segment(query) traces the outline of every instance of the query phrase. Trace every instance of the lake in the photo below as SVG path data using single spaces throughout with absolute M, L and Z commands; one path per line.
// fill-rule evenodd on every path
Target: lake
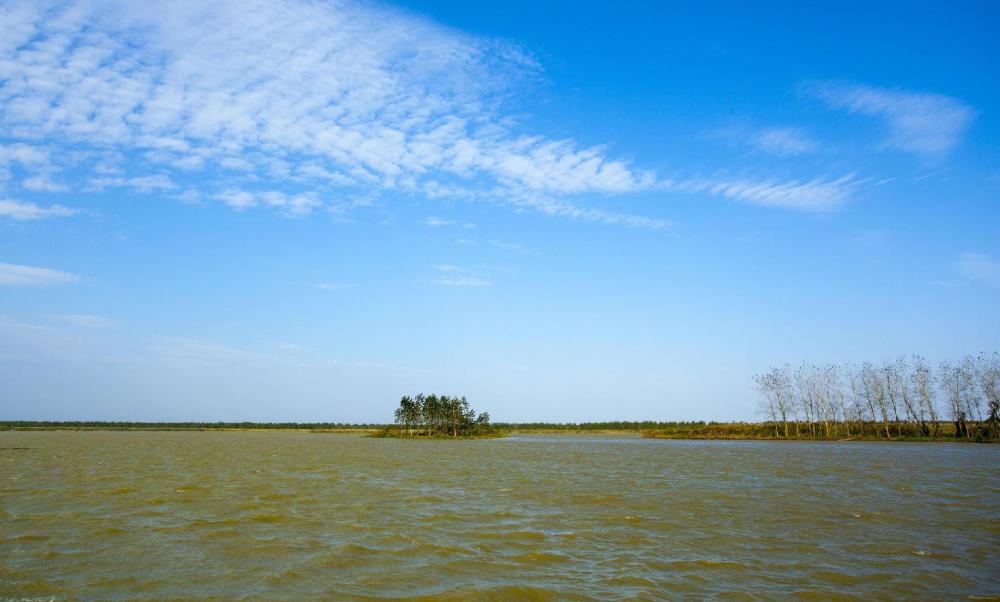
M 371 439 L 358 436 L 285 432 L 0 432 L 0 600 L 279 600 L 391 598 L 577 600 L 706 598 L 727 599 L 943 599 L 1000 594 L 1000 446 L 970 444 L 848 443 L 645 440 L 630 436 L 515 436 L 504 439 L 459 441 Z

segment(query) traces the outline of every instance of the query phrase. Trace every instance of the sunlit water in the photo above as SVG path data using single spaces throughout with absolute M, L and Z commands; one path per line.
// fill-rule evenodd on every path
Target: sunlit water
M 459 599 L 786 598 L 795 595 L 808 599 L 947 598 L 1000 595 L 1000 446 L 965 444 L 710 442 L 647 440 L 629 437 L 530 436 L 468 441 L 406 441 L 305 433 L 93 432 L 1 433 L 0 443 L 0 600 L 253 599 L 284 600 L 422 597 Z

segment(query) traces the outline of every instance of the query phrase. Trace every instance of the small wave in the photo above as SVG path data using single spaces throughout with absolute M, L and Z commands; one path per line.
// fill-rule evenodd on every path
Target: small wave
M 480 534 L 480 538 L 487 541 L 505 542 L 544 541 L 548 536 L 542 532 L 530 530 L 515 530 L 517 531 L 497 532 L 485 532 Z
M 205 487 L 194 485 L 182 485 L 175 488 L 174 491 L 177 493 L 203 493 L 209 490 Z
M 826 570 L 814 571 L 809 574 L 811 581 L 831 583 L 842 586 L 856 585 L 864 582 L 871 581 L 871 577 L 845 573 L 837 571 Z
M 563 589 L 553 589 L 534 586 L 522 586 L 509 585 L 483 589 L 461 589 L 441 592 L 428 599 L 445 600 L 467 600 L 471 598 L 500 601 L 513 600 L 521 600 L 531 602 L 544 602 L 558 600 L 583 600 L 591 598 L 570 595 Z
M 116 527 L 106 527 L 108 528 L 99 529 L 93 532 L 92 531 L 92 535 L 105 536 L 109 536 L 122 535 L 127 533 L 127 530 Z
M 511 560 L 522 563 L 537 564 L 548 564 L 565 563 L 573 561 L 571 557 L 560 553 L 550 552 L 537 551 L 519 554 L 510 558 Z
M 686 570 L 699 571 L 707 568 L 718 570 L 743 570 L 747 567 L 738 562 L 716 559 L 696 559 L 692 560 L 679 560 L 663 563 L 672 570 Z
M 265 523 L 270 524 L 284 522 L 290 518 L 288 515 L 280 514 L 262 514 L 251 516 L 248 519 L 254 522 Z
M 133 493 L 137 490 L 133 488 L 128 486 L 123 486 L 107 490 L 107 493 L 113 495 L 125 495 Z
M 606 522 L 613 523 L 623 522 L 628 523 L 634 523 L 639 522 L 643 519 L 635 515 L 626 515 L 624 516 L 605 516 L 601 519 Z

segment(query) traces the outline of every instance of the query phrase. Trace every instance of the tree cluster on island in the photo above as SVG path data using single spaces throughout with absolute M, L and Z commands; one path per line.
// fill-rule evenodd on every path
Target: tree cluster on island
M 1000 435 L 1000 355 L 995 352 L 991 354 L 968 355 L 958 363 L 942 363 L 935 372 L 924 358 L 916 356 L 876 364 L 846 365 L 802 365 L 795 369 L 786 365 L 755 377 L 761 400 L 760 411 L 778 438 L 825 438 L 856 437 L 893 439 L 954 437 L 975 440 L 997 440 Z
M 465 397 L 452 397 L 434 394 L 426 395 L 421 393 L 414 396 L 403 396 L 394 414 L 395 422 L 398 427 L 398 436 L 482 436 L 492 432 L 489 415 L 486 411 L 477 414 Z

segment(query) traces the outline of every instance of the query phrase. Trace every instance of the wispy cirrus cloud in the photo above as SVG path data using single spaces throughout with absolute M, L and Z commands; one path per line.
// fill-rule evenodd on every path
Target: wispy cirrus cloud
M 71 189 L 66 185 L 55 181 L 44 175 L 38 175 L 25 178 L 22 182 L 22 187 L 28 190 L 39 192 L 66 192 Z
M 796 156 L 814 152 L 819 149 L 819 144 L 800 128 L 787 127 L 770 127 L 762 128 L 732 127 L 715 130 L 707 133 L 705 137 L 726 141 L 734 145 L 746 146 L 756 151 L 783 157 Z
M 56 204 L 45 207 L 32 203 L 8 199 L 0 199 L 0 218 L 7 218 L 16 221 L 31 221 L 57 217 L 67 217 L 79 214 L 80 210 Z
M 315 285 L 315 289 L 332 291 L 336 290 L 344 290 L 357 288 L 358 284 L 354 283 L 332 282 L 320 282 Z
M 454 225 L 454 221 L 448 220 L 434 216 L 426 218 L 423 222 L 423 224 L 430 227 L 442 227 L 447 226 Z
M 472 270 L 453 265 L 444 264 L 428 266 L 439 274 L 432 282 L 435 284 L 446 286 L 479 288 L 492 286 L 492 282 L 480 276 Z
M 668 228 L 673 225 L 670 220 L 633 215 L 601 209 L 586 207 L 581 207 L 565 200 L 542 194 L 520 194 L 510 198 L 509 202 L 518 208 L 525 208 L 534 210 L 546 215 L 564 217 L 574 220 L 595 222 L 612 225 L 619 225 L 657 230 Z M 658 184 L 657 189 L 667 190 L 668 186 L 664 184 Z
M 755 147 L 762 151 L 781 156 L 801 155 L 815 151 L 819 145 L 800 129 L 788 127 L 778 127 L 774 128 L 765 128 L 756 132 L 751 140 Z
M 487 247 L 494 248 L 526 255 L 532 254 L 532 250 L 525 245 L 514 243 L 509 243 L 492 239 L 487 240 L 471 239 L 462 238 L 455 241 L 456 245 L 475 247 Z
M 805 92 L 818 98 L 831 107 L 884 120 L 888 129 L 885 146 L 930 158 L 942 156 L 959 144 L 962 136 L 977 114 L 973 108 L 958 99 L 941 94 L 909 91 L 896 88 L 883 88 L 841 81 L 810 82 L 801 87 Z
M 102 177 L 89 179 L 88 190 L 99 192 L 109 188 L 128 187 L 138 192 L 147 193 L 159 191 L 168 191 L 176 189 L 177 186 L 167 175 L 161 174 L 144 176 L 136 176 L 127 178 L 123 177 Z
M 352 2 L 315 3 L 298 0 L 272 2 L 186 1 L 142 5 L 116 0 L 22 3 L 5 9 L 5 38 L 0 47 L 0 129 L 16 142 L 24 160 L 43 143 L 73 144 L 78 156 L 104 157 L 112 153 L 126 159 L 128 175 L 96 177 L 83 184 L 93 191 L 122 186 L 144 193 L 168 193 L 190 174 L 227 184 L 204 194 L 238 209 L 268 205 L 284 212 L 309 213 L 324 202 L 303 202 L 302 193 L 344 189 L 409 191 L 417 194 L 466 193 L 580 219 L 640 226 L 657 224 L 654 220 L 580 208 L 564 197 L 582 193 L 619 194 L 652 189 L 656 176 L 609 155 L 605 147 L 521 133 L 503 111 L 520 82 L 534 79 L 541 69 L 529 54 L 509 43 L 469 36 L 388 8 Z M 282 189 L 285 199 L 263 197 L 234 184 L 242 179 L 267 189 Z
M 1000 287 L 1000 260 L 995 259 L 987 255 L 979 253 L 965 253 L 960 256 L 956 262 L 956 268 L 959 273 L 966 278 L 990 286 Z
M 214 199 L 221 201 L 233 209 L 242 210 L 257 206 L 266 206 L 274 208 L 289 216 L 304 215 L 323 205 L 314 192 L 305 192 L 297 194 L 288 194 L 277 190 L 257 191 L 230 188 L 213 195 Z
M 79 276 L 64 272 L 51 269 L 16 264 L 0 263 L 0 285 L 13 286 L 40 286 L 75 283 L 80 280 Z
M 120 325 L 117 320 L 103 316 L 88 314 L 57 314 L 52 317 L 57 321 L 75 327 L 94 329 L 103 329 L 114 328 Z
M 751 204 L 808 212 L 826 212 L 838 209 L 848 201 L 856 188 L 863 183 L 853 174 L 848 174 L 837 178 L 816 178 L 808 181 L 790 180 L 756 180 L 748 178 L 700 178 L 672 183 L 670 187 L 676 190 L 705 193 Z
M 476 224 L 470 223 L 461 223 L 435 216 L 431 216 L 423 220 L 423 224 L 429 227 L 446 227 L 451 226 L 460 227 L 464 229 L 471 229 L 476 228 Z

